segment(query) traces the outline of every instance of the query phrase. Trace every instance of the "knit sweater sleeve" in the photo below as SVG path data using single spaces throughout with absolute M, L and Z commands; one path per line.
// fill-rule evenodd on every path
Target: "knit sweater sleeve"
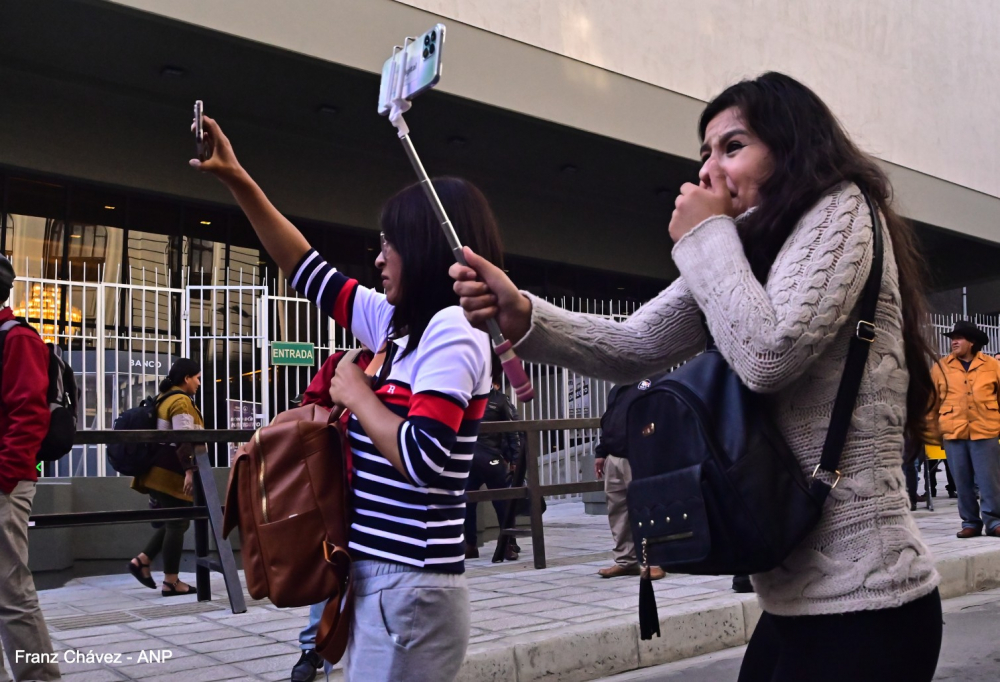
M 703 222 L 677 242 L 672 255 L 700 308 L 704 311 L 709 329 L 721 353 L 751 391 L 763 393 L 775 393 L 799 378 L 832 341 L 849 318 L 863 290 L 871 267 L 873 240 L 870 213 L 861 192 L 854 184 L 844 184 L 822 198 L 800 221 L 780 251 L 764 287 L 753 275 L 733 219 L 719 215 Z
M 631 383 L 669 368 L 691 357 L 704 348 L 705 337 L 696 302 L 682 276 L 625 320 L 615 320 L 596 315 L 568 312 L 530 294 L 524 293 L 532 302 L 532 317 L 530 331 L 515 347 L 523 360 L 559 365 L 592 377 L 607 379 L 617 383 Z

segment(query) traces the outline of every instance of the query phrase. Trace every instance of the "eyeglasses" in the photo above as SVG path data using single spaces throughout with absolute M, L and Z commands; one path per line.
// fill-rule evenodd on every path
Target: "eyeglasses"
M 387 252 L 391 247 L 390 243 L 388 242 L 384 232 L 380 232 L 380 246 L 383 253 Z

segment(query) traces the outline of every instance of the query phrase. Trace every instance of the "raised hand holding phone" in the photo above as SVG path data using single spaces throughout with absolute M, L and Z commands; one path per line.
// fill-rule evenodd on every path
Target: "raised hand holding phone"
M 212 174 L 224 182 L 240 174 L 243 170 L 236 157 L 230 142 L 221 129 L 216 121 L 208 116 L 202 115 L 203 132 L 202 147 L 202 156 L 190 159 L 189 164 L 193 167 Z M 196 128 L 197 122 L 192 125 L 192 131 Z

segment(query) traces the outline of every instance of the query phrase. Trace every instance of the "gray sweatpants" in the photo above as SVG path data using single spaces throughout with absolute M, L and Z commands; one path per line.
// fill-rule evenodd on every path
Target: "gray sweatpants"
M 345 660 L 345 682 L 449 682 L 454 680 L 464 660 L 470 634 L 470 611 L 468 590 L 464 574 L 435 573 L 399 564 L 372 560 L 354 562 L 354 615 Z
M 0 493 L 0 639 L 17 681 L 48 681 L 61 679 L 57 663 L 41 662 L 54 651 L 37 597 L 31 572 L 28 567 L 28 521 L 35 492 L 35 482 L 20 481 L 10 495 Z M 10 680 L 0 657 L 0 681 Z

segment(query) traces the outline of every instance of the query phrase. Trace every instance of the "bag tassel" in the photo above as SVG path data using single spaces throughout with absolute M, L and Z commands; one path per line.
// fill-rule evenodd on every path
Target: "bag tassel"
M 660 638 L 660 629 L 656 601 L 651 579 L 647 554 L 646 539 L 643 539 L 643 563 L 640 580 L 639 603 L 639 614 L 640 636 L 641 640 L 651 640 L 654 634 Z

